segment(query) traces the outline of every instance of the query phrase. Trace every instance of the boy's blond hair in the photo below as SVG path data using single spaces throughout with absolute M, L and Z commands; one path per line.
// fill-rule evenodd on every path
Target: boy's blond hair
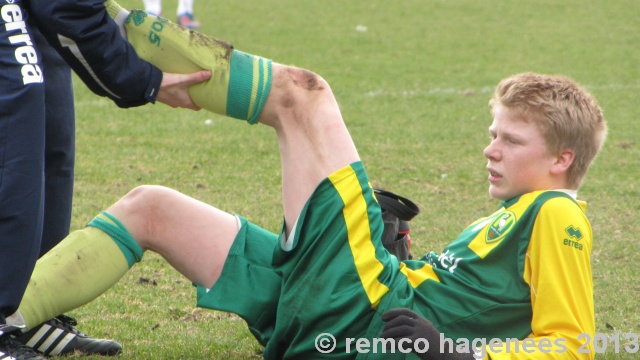
M 501 81 L 497 87 L 490 103 L 492 110 L 497 106 L 502 106 L 506 108 L 522 112 L 526 120 L 536 122 L 541 130 L 549 151 L 559 154 L 562 149 L 571 148 L 574 152 L 574 160 L 567 172 L 567 179 L 569 188 L 578 189 L 592 162 L 601 149 L 607 134 L 607 126 L 601 110 L 594 97 L 569 78 L 563 76 L 523 73 L 512 76 Z

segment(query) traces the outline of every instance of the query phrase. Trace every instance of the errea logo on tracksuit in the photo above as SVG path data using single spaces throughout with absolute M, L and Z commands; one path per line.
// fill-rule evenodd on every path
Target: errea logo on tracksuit
M 26 26 L 21 7 L 15 4 L 10 3 L 3 6 L 0 11 L 0 15 L 5 24 L 5 30 L 9 33 L 16 33 L 8 36 L 9 42 L 15 46 L 15 58 L 21 65 L 21 73 L 24 85 L 43 82 L 43 75 L 38 62 L 38 56 Z

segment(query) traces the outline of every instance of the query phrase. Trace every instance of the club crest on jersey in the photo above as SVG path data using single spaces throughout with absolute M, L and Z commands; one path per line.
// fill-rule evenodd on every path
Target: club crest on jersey
M 496 217 L 491 223 L 488 227 L 485 238 L 485 242 L 488 244 L 496 242 L 503 239 L 506 235 L 513 227 L 516 221 L 516 215 L 511 211 L 505 211 L 504 213 Z

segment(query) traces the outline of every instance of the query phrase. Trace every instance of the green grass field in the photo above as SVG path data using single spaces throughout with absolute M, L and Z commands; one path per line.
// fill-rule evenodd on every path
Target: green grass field
M 640 314 L 638 310 L 640 247 L 640 106 L 640 34 L 637 16 L 640 11 L 638 0 L 554 0 L 536 1 L 414 0 L 234 1 L 196 0 L 196 15 L 203 24 L 201 31 L 233 43 L 237 49 L 313 70 L 328 80 L 340 103 L 343 114 L 374 184 L 407 196 L 419 204 L 423 212 L 412 222 L 413 253 L 442 249 L 468 223 L 496 208 L 497 202 L 488 198 L 485 163 L 482 151 L 488 142 L 487 128 L 491 122 L 487 102 L 495 85 L 504 77 L 523 71 L 566 74 L 588 88 L 600 102 L 610 126 L 609 138 L 579 194 L 589 205 L 588 213 L 595 234 L 592 261 L 594 277 L 597 332 L 609 335 L 631 333 L 640 334 Z M 281 221 L 279 159 L 274 135 L 265 125 L 250 126 L 209 113 L 172 109 L 162 104 L 124 110 L 90 93 L 82 83 L 76 82 L 77 168 L 73 229 L 77 229 L 131 189 L 142 184 L 163 184 L 230 212 L 236 212 L 273 231 L 279 231 Z M 81 329 L 95 336 L 117 339 L 126 347 L 121 359 L 225 359 L 260 358 L 261 348 L 237 316 L 195 308 L 195 288 L 157 256 L 150 253 L 113 288 L 95 301 L 69 314 L 78 317 Z M 615 354 L 612 344 L 598 359 L 633 359 L 639 355 L 624 353 Z M 173 20 L 177 1 L 164 1 L 164 15 Z M 142 0 L 121 0 L 129 8 L 142 8 Z

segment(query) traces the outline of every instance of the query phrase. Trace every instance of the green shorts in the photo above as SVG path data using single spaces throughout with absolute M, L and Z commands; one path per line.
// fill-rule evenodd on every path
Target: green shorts
M 247 323 L 250 330 L 259 342 L 265 346 L 271 335 L 276 318 L 276 311 L 281 291 L 282 278 L 272 266 L 273 251 L 277 244 L 278 236 L 255 225 L 243 218 L 239 217 L 241 225 L 240 230 L 231 247 L 220 277 L 212 289 L 208 291 L 203 286 L 197 286 L 197 306 L 230 312 L 240 315 Z
M 351 344 L 347 353 L 347 338 L 377 337 L 382 330 L 380 317 L 390 286 L 396 287 L 390 307 L 411 306 L 412 291 L 405 276 L 400 276 L 400 262 L 385 250 L 381 242 L 383 226 L 380 207 L 375 198 L 363 166 L 359 161 L 334 173 L 320 183 L 304 207 L 289 239 L 270 233 L 242 219 L 242 227 L 234 243 L 219 280 L 209 292 L 198 288 L 198 306 L 233 312 L 245 319 L 254 335 L 265 347 L 264 356 L 268 359 L 295 358 L 353 358 L 357 356 L 355 344 Z M 329 354 L 318 353 L 315 346 L 316 336 L 329 332 L 336 340 L 336 348 Z

